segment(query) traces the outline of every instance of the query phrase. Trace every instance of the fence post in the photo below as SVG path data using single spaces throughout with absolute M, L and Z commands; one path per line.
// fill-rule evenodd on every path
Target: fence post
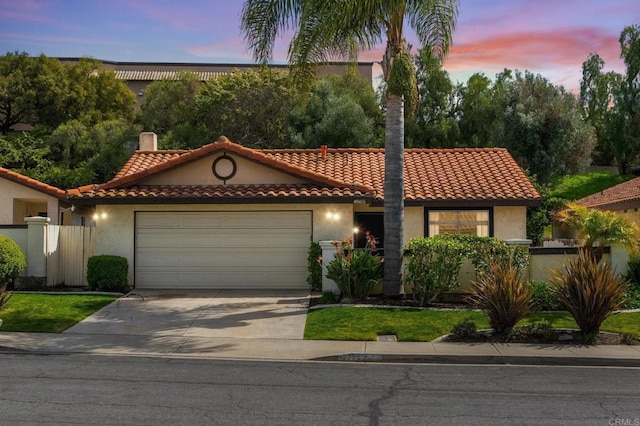
M 327 266 L 335 257 L 336 251 L 336 247 L 333 241 L 318 241 L 322 249 L 322 292 L 330 291 L 336 294 L 340 294 L 340 291 L 334 281 L 326 277 L 327 271 Z
M 26 275 L 36 277 L 46 277 L 47 273 L 47 226 L 51 218 L 41 217 L 24 217 L 27 224 L 27 266 Z

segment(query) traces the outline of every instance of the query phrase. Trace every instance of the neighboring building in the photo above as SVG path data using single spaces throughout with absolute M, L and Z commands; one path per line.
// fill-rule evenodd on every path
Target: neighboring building
M 140 147 L 110 183 L 91 185 L 67 191 L 67 202 L 96 210 L 95 253 L 125 256 L 130 266 L 130 283 L 139 288 L 306 288 L 307 252 L 311 241 L 340 239 L 369 230 L 379 239 L 383 238 L 384 149 L 304 149 L 254 150 L 233 143 L 222 137 L 216 142 L 197 149 L 158 151 L 155 133 L 142 133 Z M 482 149 L 406 149 L 405 156 L 405 239 L 442 233 L 464 233 L 513 240 L 526 240 L 526 207 L 540 204 L 540 196 L 505 148 Z
M 204 63 L 164 63 L 142 62 L 123 62 L 109 61 L 97 59 L 105 69 L 115 70 L 116 78 L 126 81 L 127 85 L 136 95 L 138 106 L 143 102 L 146 88 L 151 82 L 167 79 L 176 79 L 180 72 L 188 71 L 196 74 L 203 81 L 236 71 L 258 70 L 259 64 L 226 64 Z M 319 71 L 319 77 L 333 74 L 342 75 L 348 67 L 354 65 L 347 63 L 334 62 L 321 67 Z M 358 62 L 356 66 L 360 76 L 373 85 L 374 83 L 373 62 Z M 288 65 L 271 64 L 270 68 L 285 70 L 289 69 Z M 77 62 L 80 58 L 57 58 L 63 62 Z
M 25 225 L 25 217 L 49 217 L 51 225 L 89 225 L 93 214 L 93 207 L 77 207 L 68 202 L 68 195 L 66 191 L 4 168 L 0 166 L 0 225 Z
M 619 184 L 596 193 L 576 201 L 576 204 L 582 205 L 589 208 L 595 208 L 614 211 L 623 216 L 628 217 L 640 226 L 640 177 L 638 177 Z

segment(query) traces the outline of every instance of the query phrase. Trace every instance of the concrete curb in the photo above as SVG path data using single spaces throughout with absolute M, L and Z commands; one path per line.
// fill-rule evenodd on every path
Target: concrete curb
M 640 359 L 628 358 L 612 358 L 584 357 L 580 356 L 574 357 L 563 356 L 555 357 L 530 355 L 529 356 L 460 355 L 431 355 L 373 354 L 352 353 L 339 355 L 316 358 L 312 361 L 331 362 L 381 363 L 406 363 L 429 364 L 467 364 L 490 365 L 527 365 L 550 366 L 577 366 L 584 367 L 588 366 L 601 367 L 605 366 L 612 367 L 640 367 Z

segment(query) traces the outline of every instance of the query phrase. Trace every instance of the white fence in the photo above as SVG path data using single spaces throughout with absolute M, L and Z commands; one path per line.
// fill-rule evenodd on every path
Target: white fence
M 71 226 L 49 225 L 47 228 L 47 285 L 52 286 L 52 285 L 63 284 L 70 286 L 86 286 L 86 267 L 88 258 L 93 254 L 93 232 L 94 228 L 81 226 Z
M 86 276 L 86 267 L 88 258 L 93 254 L 94 227 L 49 225 L 46 218 L 37 218 L 28 218 L 27 225 L 0 225 L 0 235 L 6 235 L 15 241 L 23 251 L 27 259 L 27 269 L 23 272 L 23 276 L 46 277 L 46 286 L 52 286 L 60 284 L 82 287 L 87 285 Z

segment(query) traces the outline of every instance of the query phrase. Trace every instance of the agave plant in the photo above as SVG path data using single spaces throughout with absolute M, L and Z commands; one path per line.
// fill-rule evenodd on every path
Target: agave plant
M 550 279 L 552 292 L 562 308 L 566 310 L 572 315 L 579 327 L 582 335 L 590 335 L 599 333 L 601 325 L 611 313 L 623 307 L 624 303 L 623 297 L 629 283 L 621 276 L 615 273 L 608 264 L 599 262 L 586 248 L 580 248 L 577 257 L 561 268 L 552 270 L 553 275 Z
M 487 270 L 481 274 L 478 280 L 473 282 L 467 299 L 472 304 L 486 313 L 494 333 L 499 335 L 507 333 L 511 329 L 532 310 L 532 301 L 535 289 L 522 283 L 522 272 L 507 260 L 489 264 Z

